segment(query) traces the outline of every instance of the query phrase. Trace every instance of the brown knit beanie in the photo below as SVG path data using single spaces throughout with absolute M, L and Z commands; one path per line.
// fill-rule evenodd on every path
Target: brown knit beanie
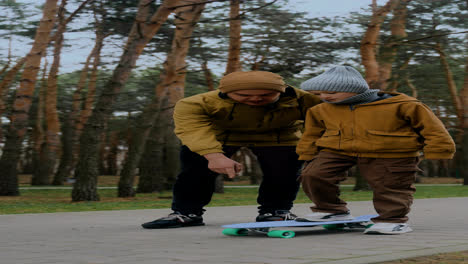
M 227 93 L 239 90 L 272 90 L 280 92 L 284 92 L 287 86 L 284 81 L 282 77 L 276 74 L 270 72 L 262 71 L 250 71 L 246 72 L 234 72 L 227 75 L 222 78 L 219 85 L 218 89 L 223 93 Z

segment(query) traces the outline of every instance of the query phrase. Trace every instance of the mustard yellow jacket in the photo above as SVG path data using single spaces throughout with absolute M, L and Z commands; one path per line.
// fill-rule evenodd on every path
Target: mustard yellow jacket
M 393 97 L 369 103 L 354 106 L 325 103 L 310 108 L 307 113 L 304 133 L 296 148 L 301 160 L 310 160 L 321 150 L 351 156 L 381 158 L 398 158 L 419 156 L 422 150 L 426 159 L 451 159 L 456 150 L 454 142 L 442 123 L 426 105 L 416 99 L 400 93 L 391 93 Z
M 177 102 L 174 112 L 175 133 L 182 143 L 192 151 L 202 155 L 210 153 L 223 153 L 222 146 L 295 146 L 302 133 L 305 116 L 307 109 L 321 102 L 319 98 L 299 89 L 288 87 L 277 102 L 264 106 L 251 106 L 237 102 L 223 95 L 218 91 L 212 91 L 185 98 Z

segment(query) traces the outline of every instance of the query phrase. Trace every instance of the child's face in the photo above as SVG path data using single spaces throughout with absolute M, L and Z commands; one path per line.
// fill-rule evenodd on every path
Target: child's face
M 315 91 L 309 91 L 309 93 L 311 93 L 317 96 L 322 100 L 324 100 L 330 102 L 338 102 L 353 96 L 357 95 L 357 93 L 343 92 L 335 92 Z

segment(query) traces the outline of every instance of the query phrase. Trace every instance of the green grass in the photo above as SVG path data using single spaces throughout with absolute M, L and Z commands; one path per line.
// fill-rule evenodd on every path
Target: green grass
M 102 189 L 98 191 L 101 200 L 97 202 L 71 202 L 71 190 L 56 189 L 42 190 L 21 190 L 21 196 L 11 197 L 0 197 L 0 214 L 44 213 L 61 212 L 93 211 L 110 210 L 156 209 L 163 208 L 170 208 L 171 202 L 171 192 L 167 192 L 147 194 L 139 194 L 135 197 L 129 198 L 116 198 L 117 190 L 113 189 Z M 215 194 L 212 201 L 208 206 L 225 206 L 256 205 L 257 188 L 225 188 L 225 194 Z M 415 199 L 425 198 L 468 197 L 468 186 L 423 186 L 417 186 L 417 191 L 415 195 Z M 372 196 L 371 191 L 352 191 L 352 187 L 348 186 L 342 186 L 342 192 L 341 197 L 347 201 L 361 201 L 370 200 Z M 295 203 L 310 203 L 309 199 L 300 191 Z

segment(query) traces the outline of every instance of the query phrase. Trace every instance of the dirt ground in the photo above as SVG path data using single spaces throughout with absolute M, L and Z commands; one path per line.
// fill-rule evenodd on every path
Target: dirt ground
M 440 254 L 430 256 L 426 256 L 414 258 L 398 260 L 378 263 L 379 264 L 464 264 L 468 263 L 468 251 L 461 252 L 457 252 Z

